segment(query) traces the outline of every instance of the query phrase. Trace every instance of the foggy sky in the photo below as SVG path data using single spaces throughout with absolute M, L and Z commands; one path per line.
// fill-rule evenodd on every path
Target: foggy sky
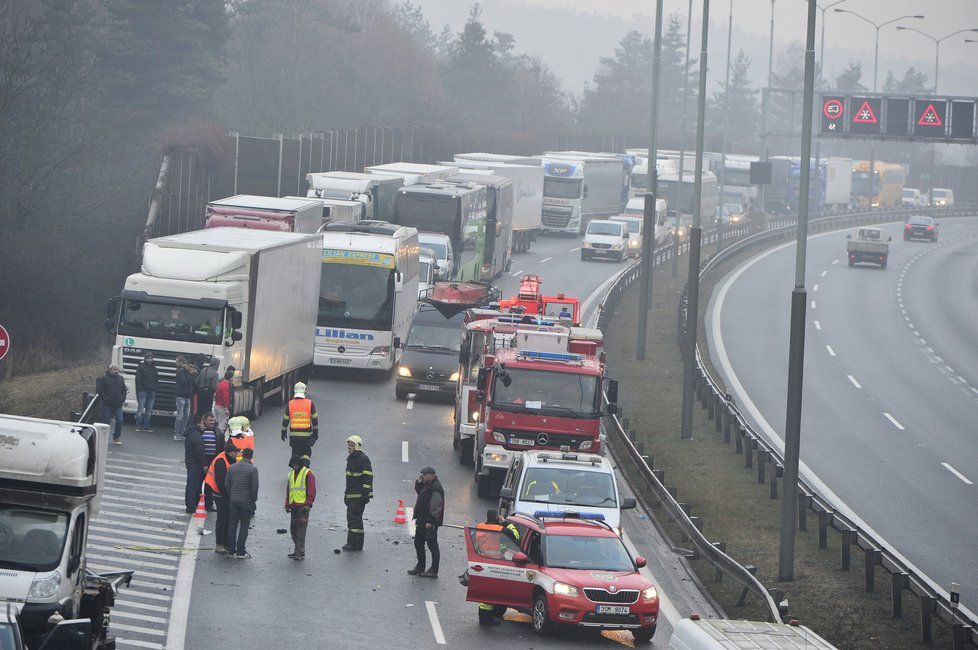
M 654 0 L 482 0 L 483 20 L 490 34 L 495 30 L 512 32 L 517 38 L 517 51 L 540 55 L 562 79 L 567 90 L 578 92 L 597 70 L 599 56 L 610 56 L 616 43 L 629 28 L 651 33 Z M 961 28 L 978 28 L 978 3 L 973 0 L 847 0 L 836 7 L 855 11 L 877 24 L 907 14 L 924 14 L 925 19 L 907 19 L 881 27 L 879 37 L 879 87 L 890 69 L 900 78 L 910 65 L 927 74 L 929 83 L 933 83 L 936 50 L 934 41 L 913 32 L 894 29 L 898 25 L 912 26 L 938 39 Z M 830 80 L 851 60 L 862 62 L 863 84 L 871 89 L 873 81 L 873 51 L 876 29 L 851 14 L 835 13 L 833 7 L 826 12 L 825 79 Z M 752 74 L 758 86 L 766 82 L 772 0 L 733 0 L 733 53 L 743 48 L 753 59 Z M 965 43 L 965 38 L 978 39 L 978 32 L 958 34 L 942 41 L 940 47 L 940 94 L 978 96 L 978 43 Z M 774 0 L 775 57 L 794 41 L 804 44 L 806 35 L 806 0 Z M 730 0 L 710 0 L 709 66 L 713 80 L 724 70 Z M 436 32 L 446 23 L 456 32 L 463 24 L 473 3 L 467 0 L 413 0 L 422 9 Z M 545 9 L 577 12 L 584 23 L 586 14 L 594 14 L 589 38 L 578 37 L 565 48 L 543 19 Z M 700 19 L 703 0 L 692 0 L 694 19 L 692 41 L 694 54 L 699 52 Z M 689 0 L 664 0 L 665 16 L 677 11 L 685 17 Z M 820 38 L 822 13 L 818 10 L 816 39 Z M 833 0 L 819 0 L 822 7 Z

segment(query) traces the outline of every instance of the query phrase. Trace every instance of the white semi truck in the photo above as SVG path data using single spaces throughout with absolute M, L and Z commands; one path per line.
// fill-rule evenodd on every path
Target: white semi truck
M 336 199 L 358 201 L 364 204 L 365 209 L 362 220 L 393 220 L 395 202 L 397 191 L 404 183 L 402 176 L 385 176 L 356 172 L 331 171 L 319 173 L 307 173 L 306 180 L 309 185 L 307 196 L 311 198 Z
M 365 168 L 365 172 L 372 175 L 402 177 L 404 186 L 419 183 L 433 183 L 458 173 L 458 167 L 451 165 L 438 165 L 402 162 L 390 163 L 372 166 Z
M 0 647 L 5 649 L 96 650 L 115 648 L 115 640 L 108 634 L 109 614 L 118 586 L 130 584 L 132 571 L 95 574 L 86 568 L 86 551 L 89 523 L 98 514 L 104 481 L 109 433 L 108 425 L 74 423 L 0 414 Z
M 282 198 L 251 195 L 238 195 L 209 202 L 206 207 L 205 218 L 205 228 L 234 227 L 290 232 L 315 233 L 323 224 L 323 208 L 320 202 L 301 197 L 286 197 Z
M 588 155 L 584 152 L 557 152 L 541 156 L 545 179 L 543 203 L 542 226 L 543 232 L 567 233 L 576 235 L 583 232 L 592 219 L 603 219 L 620 213 L 622 208 L 622 191 L 627 180 L 623 162 L 620 158 L 597 154 Z
M 175 360 L 179 355 L 190 361 L 219 360 L 221 374 L 231 365 L 236 369 L 232 398 L 233 414 L 247 413 L 260 417 L 264 397 L 273 396 L 287 401 L 293 385 L 312 363 L 322 251 L 322 235 L 263 231 L 239 228 L 216 228 L 151 239 L 144 245 L 141 271 L 127 277 L 122 294 L 110 301 L 106 327 L 116 337 L 111 361 L 119 366 L 130 390 L 123 411 L 136 412 L 135 370 L 146 352 L 153 352 L 159 375 L 154 414 L 173 415 L 175 411 Z

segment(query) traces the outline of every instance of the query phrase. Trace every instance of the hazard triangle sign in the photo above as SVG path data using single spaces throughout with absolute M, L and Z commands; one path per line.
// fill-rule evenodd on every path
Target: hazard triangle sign
M 921 126 L 943 126 L 943 123 L 933 104 L 929 104 L 918 121 L 917 124 Z
M 852 121 L 855 123 L 872 124 L 879 123 L 876 115 L 868 101 L 864 101 L 859 109 L 855 113 Z

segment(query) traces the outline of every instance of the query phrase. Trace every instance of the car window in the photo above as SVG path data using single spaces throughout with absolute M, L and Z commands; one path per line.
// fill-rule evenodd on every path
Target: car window
M 475 528 L 470 528 L 469 532 L 475 553 L 481 557 L 499 560 L 510 560 L 520 549 L 517 543 L 504 532 Z
M 547 567 L 613 571 L 634 571 L 634 565 L 621 540 L 617 537 L 606 536 L 546 535 L 543 545 L 543 556 Z
M 425 247 L 432 249 L 435 253 L 436 257 L 440 259 L 447 259 L 447 247 L 444 243 L 433 241 L 423 241 Z
M 909 223 L 917 225 L 927 225 L 931 224 L 933 220 L 929 217 L 920 216 L 916 216 L 909 219 Z
M 569 468 L 529 467 L 526 472 L 519 491 L 519 498 L 523 501 L 556 504 L 604 507 L 615 507 L 616 501 L 613 479 L 611 475 L 603 472 L 587 471 Z

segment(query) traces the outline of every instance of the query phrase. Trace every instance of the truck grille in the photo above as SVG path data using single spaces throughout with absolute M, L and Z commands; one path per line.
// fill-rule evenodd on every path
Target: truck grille
M 584 592 L 586 596 L 590 601 L 598 603 L 630 604 L 637 601 L 639 593 L 637 590 L 624 590 L 612 593 L 604 589 L 590 588 L 585 588 Z
M 123 348 L 122 373 L 131 378 L 135 378 L 135 373 L 139 363 L 142 362 L 146 352 L 152 352 L 155 364 L 158 370 L 158 381 L 155 398 L 154 409 L 154 414 L 165 415 L 175 415 L 175 379 L 176 369 L 175 360 L 178 355 L 176 352 L 134 348 Z
M 571 218 L 572 210 L 564 208 L 552 207 L 547 206 L 542 209 L 542 222 L 544 227 L 553 228 L 560 228 L 562 229 L 567 227 Z
M 611 248 L 611 244 L 603 243 L 592 243 L 591 246 L 594 249 L 609 249 Z
M 595 454 L 599 449 L 599 442 L 587 435 L 575 434 L 577 435 L 544 432 L 512 430 L 497 428 L 495 431 L 504 435 L 506 440 L 505 447 L 521 449 L 525 448 L 548 449 L 558 450 L 563 446 L 568 446 L 571 451 L 578 451 L 582 442 L 593 441 L 591 448 L 583 450 Z M 512 439 L 523 440 L 534 440 L 534 445 L 522 445 L 511 443 Z

